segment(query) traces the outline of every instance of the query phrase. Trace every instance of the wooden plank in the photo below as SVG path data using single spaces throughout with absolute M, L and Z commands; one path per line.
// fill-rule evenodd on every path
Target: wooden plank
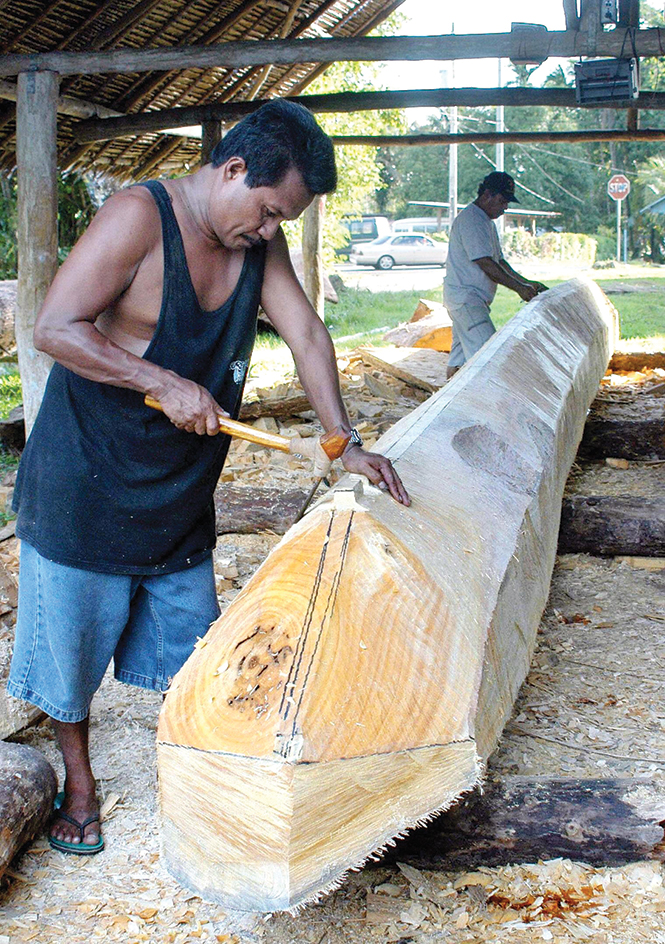
M 293 392 L 281 397 L 256 399 L 243 402 L 240 412 L 240 420 L 257 419 L 261 417 L 289 417 L 311 410 L 311 405 L 307 397 L 304 393 Z
M 665 818 L 665 792 L 656 785 L 643 780 L 509 777 L 497 782 L 488 782 L 482 794 L 475 790 L 456 807 L 397 843 L 377 864 L 378 869 L 392 862 L 402 862 L 420 869 L 443 870 L 474 869 L 479 866 L 491 867 L 563 857 L 601 867 L 614 866 L 659 856 L 658 847 L 663 838 L 662 822 Z
M 41 53 L 7 54 L 0 57 L 0 76 L 13 76 L 29 70 L 51 70 L 63 75 L 79 74 L 83 75 L 219 68 L 231 69 L 272 64 L 327 63 L 338 61 L 407 61 L 496 58 L 545 60 L 549 57 L 621 56 L 627 48 L 639 56 L 660 56 L 663 49 L 659 28 L 634 30 L 619 29 L 601 33 L 593 48 L 579 31 L 537 31 L 517 30 L 505 33 L 422 36 L 358 37 L 314 39 L 240 41 L 194 46 L 175 46 L 144 49 L 121 48 L 103 52 L 81 52 L 59 51 Z
M 19 76 L 18 85 L 16 145 L 17 168 L 18 264 L 17 310 L 15 330 L 22 387 L 26 429 L 29 434 L 40 406 L 44 388 L 53 362 L 48 356 L 35 350 L 33 340 L 35 320 L 57 268 L 58 233 L 57 226 L 57 114 L 58 76 L 52 72 L 29 72 Z
M 497 742 L 529 665 L 555 559 L 561 497 L 588 410 L 617 339 L 616 312 L 593 281 L 576 280 L 548 291 L 524 307 L 449 383 L 379 440 L 376 448 L 390 456 L 413 498 L 407 509 L 358 476 L 346 476 L 291 529 L 200 644 L 175 679 L 160 714 L 158 756 L 163 849 L 168 870 L 199 895 L 242 910 L 269 911 L 296 906 L 316 896 L 397 835 L 450 804 L 480 780 L 484 763 Z
M 665 557 L 665 500 L 626 496 L 589 496 L 573 495 L 563 500 L 559 541 L 559 553 L 573 553 L 582 552 L 601 556 L 642 555 L 649 557 Z
M 362 347 L 358 349 L 363 362 L 370 367 L 378 368 L 406 383 L 429 392 L 435 392 L 445 384 L 448 356 L 444 353 L 433 350 L 414 350 L 395 347 L 368 348 Z

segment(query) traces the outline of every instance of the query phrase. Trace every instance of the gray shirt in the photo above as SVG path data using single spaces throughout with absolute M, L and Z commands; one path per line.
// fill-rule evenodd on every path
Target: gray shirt
M 479 299 L 489 305 L 493 300 L 497 286 L 474 260 L 488 256 L 497 262 L 503 259 L 498 232 L 493 220 L 479 207 L 475 203 L 471 203 L 462 210 L 455 219 L 451 228 L 444 286 L 444 303 L 449 307 L 459 307 Z

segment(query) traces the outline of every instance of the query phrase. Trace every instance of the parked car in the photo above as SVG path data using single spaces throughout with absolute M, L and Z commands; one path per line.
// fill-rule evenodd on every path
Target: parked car
M 352 218 L 348 217 L 342 220 L 342 224 L 348 231 L 348 242 L 343 246 L 335 250 L 336 255 L 349 255 L 355 245 L 359 243 L 366 243 L 378 238 L 389 235 L 391 231 L 391 225 L 387 217 L 366 215 L 360 218 Z
M 381 237 L 363 245 L 353 247 L 350 254 L 350 261 L 358 265 L 370 265 L 382 270 L 389 270 L 395 265 L 436 265 L 445 266 L 448 247 L 447 243 L 435 241 L 424 235 L 408 234 L 397 234 Z

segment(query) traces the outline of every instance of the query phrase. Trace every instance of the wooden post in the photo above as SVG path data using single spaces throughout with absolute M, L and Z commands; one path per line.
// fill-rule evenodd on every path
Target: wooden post
M 213 150 L 222 138 L 223 134 L 221 121 L 212 119 L 202 121 L 202 129 L 201 150 L 200 165 L 201 167 L 210 162 Z
M 270 911 L 294 907 L 320 894 L 391 839 L 454 801 L 482 778 L 482 767 L 496 745 L 529 666 L 555 560 L 562 494 L 589 408 L 616 342 L 618 316 L 595 282 L 577 279 L 539 295 L 485 345 L 454 379 L 382 437 L 376 449 L 391 458 L 412 496 L 412 506 L 403 507 L 358 475 L 344 477 L 284 538 L 213 627 L 174 679 L 161 712 L 157 746 L 164 852 L 168 869 L 195 893 L 234 909 Z
M 565 19 L 566 30 L 579 30 L 579 17 L 577 5 L 577 0 L 563 0 L 564 13 Z
M 600 12 L 600 0 L 581 0 L 580 29 L 587 36 L 587 56 L 594 56 L 598 53 L 596 47 L 599 38 L 602 32 Z
M 38 412 L 52 360 L 34 349 L 33 336 L 35 320 L 57 268 L 58 233 L 57 228 L 57 163 L 56 138 L 59 77 L 55 72 L 23 72 L 18 76 L 16 146 L 18 190 L 18 290 L 15 328 L 25 413 L 26 434 L 30 431 Z
M 322 237 L 325 202 L 325 195 L 317 195 L 305 211 L 303 218 L 303 233 L 302 240 L 304 283 L 304 289 L 307 296 L 320 318 L 324 319 L 324 277 L 322 253 Z

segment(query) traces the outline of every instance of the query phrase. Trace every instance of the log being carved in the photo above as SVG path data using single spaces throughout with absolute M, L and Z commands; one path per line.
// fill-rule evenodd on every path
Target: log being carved
M 356 476 L 347 476 L 286 535 L 193 654 L 174 681 L 163 708 L 157 735 L 164 853 L 169 871 L 200 895 L 240 910 L 270 911 L 295 907 L 338 883 L 346 871 L 434 812 L 445 808 L 480 780 L 485 760 L 495 746 L 528 668 L 554 564 L 563 487 L 581 436 L 585 417 L 616 341 L 616 312 L 593 282 L 577 280 L 547 292 L 524 308 L 448 385 L 390 430 L 376 446 L 393 459 L 414 504 L 405 509 Z

